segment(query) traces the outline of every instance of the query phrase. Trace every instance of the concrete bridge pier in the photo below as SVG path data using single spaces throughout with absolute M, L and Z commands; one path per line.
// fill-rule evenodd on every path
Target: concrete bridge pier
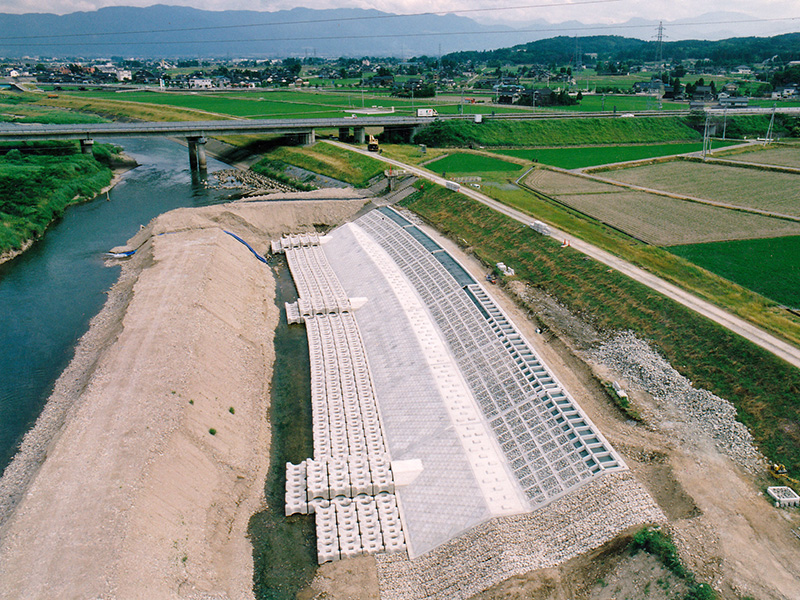
M 313 129 L 306 131 L 298 131 L 294 133 L 288 134 L 287 137 L 292 143 L 303 146 L 309 146 L 314 144 L 316 140 L 315 134 L 315 130 Z
M 304 146 L 308 146 L 313 145 L 316 141 L 315 135 L 315 131 L 316 130 L 312 129 L 307 132 L 301 133 L 300 138 L 301 144 Z
M 366 139 L 365 134 L 365 127 L 355 127 L 354 130 L 354 143 L 359 144 L 364 144 Z
M 94 143 L 92 139 L 80 139 L 80 145 L 81 153 L 89 155 L 92 154 L 93 143 Z
M 188 148 L 189 154 L 190 170 L 194 172 L 207 170 L 207 160 L 204 146 L 207 141 L 205 137 L 201 136 L 187 136 Z
M 394 141 L 408 143 L 412 142 L 414 136 L 420 132 L 423 128 L 423 126 L 410 126 L 404 125 L 402 126 L 388 126 L 384 128 L 384 134 L 389 141 Z

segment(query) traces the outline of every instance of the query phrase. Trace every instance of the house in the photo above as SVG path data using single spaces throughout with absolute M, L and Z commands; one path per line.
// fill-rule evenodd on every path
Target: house
M 739 91 L 739 87 L 736 83 L 732 82 L 727 82 L 722 88 L 723 92 L 729 95 L 734 95 Z
M 733 96 L 724 96 L 720 93 L 719 102 L 720 107 L 725 108 L 745 108 L 748 106 L 749 98 L 740 96 L 735 97 Z
M 694 100 L 707 102 L 713 100 L 714 96 L 711 86 L 703 85 L 697 85 L 693 94 L 692 99 Z
M 800 96 L 800 92 L 798 89 L 797 85 L 793 84 L 792 85 L 784 86 L 780 87 L 773 91 L 771 95 L 771 99 L 775 100 L 789 98 L 795 98 Z
M 659 79 L 653 79 L 649 81 L 639 81 L 634 83 L 633 88 L 634 93 L 655 94 L 663 95 L 665 91 L 665 87 L 663 81 Z
M 213 87 L 212 79 L 206 78 L 202 78 L 196 77 L 189 80 L 189 87 L 197 89 L 209 89 Z
M 733 69 L 733 73 L 739 75 L 748 75 L 752 74 L 752 70 L 750 66 L 746 65 L 741 65 L 736 67 Z

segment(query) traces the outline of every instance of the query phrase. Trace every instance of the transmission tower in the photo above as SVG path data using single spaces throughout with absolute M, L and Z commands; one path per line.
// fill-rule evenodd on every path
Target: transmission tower
M 577 72 L 581 71 L 582 65 L 582 54 L 580 45 L 578 37 L 576 35 L 575 40 L 575 54 L 574 61 L 573 76 L 577 77 Z
M 659 21 L 659 24 L 657 30 L 657 51 L 656 64 L 660 76 L 663 69 L 663 33 L 664 29 L 663 25 L 663 21 Z

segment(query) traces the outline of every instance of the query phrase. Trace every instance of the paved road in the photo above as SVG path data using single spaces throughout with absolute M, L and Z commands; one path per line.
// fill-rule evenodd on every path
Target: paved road
M 575 249 L 609 266 L 689 308 L 747 339 L 800 369 L 800 349 L 778 338 L 748 322 L 616 256 L 582 240 L 570 234 L 551 227 L 551 236 L 561 241 L 567 241 Z M 445 185 L 445 179 L 427 170 L 407 164 L 339 142 L 328 141 L 328 143 L 365 154 L 438 184 Z M 460 192 L 522 223 L 531 223 L 532 216 L 502 204 L 468 187 L 462 186 Z

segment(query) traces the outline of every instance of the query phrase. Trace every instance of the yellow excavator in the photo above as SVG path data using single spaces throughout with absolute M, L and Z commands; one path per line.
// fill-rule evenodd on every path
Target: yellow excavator
M 800 482 L 796 479 L 789 477 L 787 469 L 783 464 L 773 463 L 769 469 L 770 473 L 773 477 L 795 489 L 795 491 L 800 491 Z
M 379 152 L 379 145 L 378 141 L 373 135 L 369 135 L 368 145 L 367 147 L 369 152 Z

